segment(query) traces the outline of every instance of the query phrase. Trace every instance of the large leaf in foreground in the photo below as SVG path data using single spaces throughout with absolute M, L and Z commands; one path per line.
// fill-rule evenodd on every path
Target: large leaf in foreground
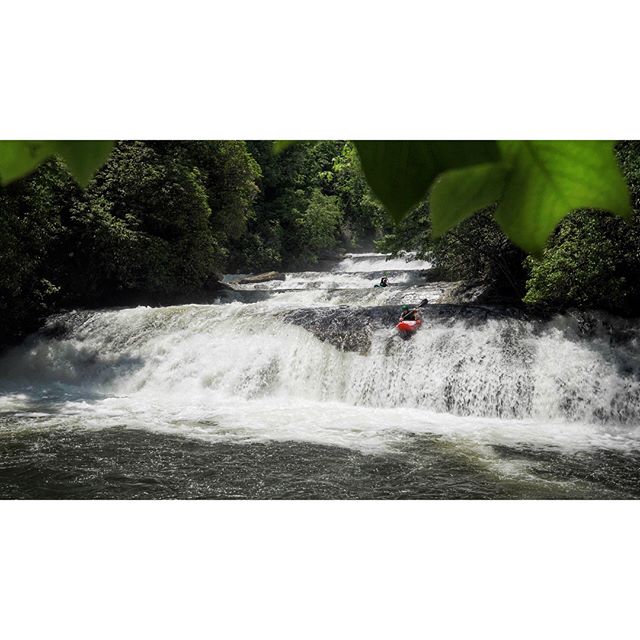
M 495 216 L 500 225 L 510 238 L 528 252 L 539 254 L 544 247 L 548 237 L 561 219 L 572 210 L 583 208 L 603 209 L 622 216 L 631 214 L 630 196 L 626 184 L 615 159 L 612 141 L 503 141 L 500 145 L 503 156 L 510 168 L 508 180 Z
M 495 161 L 499 158 L 499 152 L 495 141 L 354 141 L 367 182 L 389 212 L 395 221 L 399 221 L 425 198 L 435 178 L 441 173 L 451 169 Z
M 71 173 L 81 185 L 85 186 L 94 174 L 107 159 L 113 146 L 113 142 L 109 141 L 0 141 L 0 184 L 5 185 L 27 175 L 33 171 L 50 156 L 55 154 L 61 157 Z
M 113 141 L 53 141 L 54 150 L 63 160 L 74 177 L 81 186 L 86 186 L 97 170 L 105 163 L 109 156 L 113 147 Z
M 0 184 L 4 186 L 28 174 L 37 168 L 53 151 L 50 141 L 12 141 L 0 141 Z
M 497 163 L 488 163 L 445 172 L 434 183 L 430 196 L 430 212 L 433 237 L 438 237 L 477 211 L 495 203 L 501 196 L 505 185 L 508 172 L 505 166 Z

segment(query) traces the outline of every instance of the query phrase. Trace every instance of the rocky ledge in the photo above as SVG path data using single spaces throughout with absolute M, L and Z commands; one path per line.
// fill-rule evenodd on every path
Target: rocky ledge
M 387 328 L 391 331 L 397 322 L 400 312 L 400 306 L 350 307 L 341 307 L 313 308 L 296 310 L 285 313 L 285 321 L 301 326 L 312 333 L 321 340 L 329 342 L 342 350 L 366 353 L 371 345 L 371 337 L 374 331 Z M 436 321 L 440 324 L 464 321 L 470 326 L 482 324 L 489 319 L 509 319 L 526 320 L 541 319 L 540 313 L 535 316 L 519 308 L 498 307 L 479 305 L 431 304 L 420 309 L 425 322 Z
M 564 331 L 569 339 L 585 339 L 599 337 L 612 344 L 640 341 L 640 327 L 637 319 L 620 318 L 603 312 L 570 310 L 563 313 L 537 309 L 473 304 L 431 304 L 421 309 L 425 324 L 422 330 L 427 330 L 430 323 L 446 327 L 461 323 L 468 327 L 476 327 L 492 320 L 513 321 L 517 324 L 528 324 L 536 331 L 551 329 Z M 400 312 L 400 306 L 378 306 L 365 308 L 350 307 L 301 309 L 288 312 L 284 315 L 285 321 L 300 326 L 314 334 L 319 339 L 330 343 L 341 350 L 367 353 L 370 348 L 373 332 L 388 328 L 391 337 Z

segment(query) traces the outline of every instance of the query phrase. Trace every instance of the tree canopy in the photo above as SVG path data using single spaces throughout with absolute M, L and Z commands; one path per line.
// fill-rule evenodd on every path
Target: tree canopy
M 572 211 L 583 208 L 600 209 L 625 217 L 632 213 L 628 190 L 613 153 L 613 141 L 355 141 L 366 180 L 394 221 L 399 222 L 430 194 L 432 227 L 437 237 L 475 212 L 497 202 L 494 216 L 508 237 L 527 252 L 540 255 L 549 236 L 561 220 Z M 113 143 L 106 141 L 0 141 L 0 184 L 6 184 L 27 174 L 52 155 L 59 155 L 81 185 L 85 185 L 108 156 Z M 278 153 L 291 148 L 296 141 L 276 141 L 273 149 Z

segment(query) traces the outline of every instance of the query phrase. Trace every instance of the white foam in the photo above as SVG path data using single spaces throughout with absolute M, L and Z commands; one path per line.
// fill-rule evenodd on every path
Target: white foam
M 234 303 L 68 313 L 55 321 L 65 327 L 64 338 L 42 337 L 13 350 L 0 361 L 0 415 L 12 416 L 11 425 L 99 428 L 123 425 L 213 439 L 295 439 L 369 450 L 392 446 L 409 433 L 427 433 L 480 446 L 498 443 L 526 443 L 572 450 L 595 447 L 619 449 L 638 448 L 640 415 L 640 350 L 637 344 L 611 345 L 607 336 L 583 339 L 573 334 L 563 319 L 541 327 L 514 320 L 493 320 L 471 326 L 462 321 L 429 321 L 410 341 L 399 340 L 392 327 L 374 332 L 368 354 L 343 352 L 299 326 L 285 323 L 284 310 L 333 305 L 399 304 L 405 297 L 437 297 L 443 285 L 372 288 L 372 280 L 358 273 L 290 273 L 282 285 L 299 283 L 253 304 Z M 348 261 L 377 263 L 378 254 L 347 257 Z M 345 285 L 313 288 L 314 283 Z
M 397 339 L 392 329 L 376 332 L 368 355 L 341 351 L 298 326 L 285 324 L 278 309 L 269 301 L 256 304 L 194 305 L 160 308 L 140 308 L 66 316 L 71 335 L 59 340 L 43 339 L 28 348 L 22 347 L 4 360 L 5 384 L 20 380 L 29 392 L 9 391 L 2 396 L 1 410 L 14 413 L 51 413 L 51 425 L 102 427 L 120 425 L 175 432 L 209 438 L 305 440 L 368 450 L 390 446 L 401 433 L 425 433 L 488 444 L 524 442 L 573 450 L 587 447 L 634 448 L 638 445 L 637 418 L 640 414 L 640 388 L 637 377 L 620 375 L 618 351 L 601 343 L 572 340 L 555 325 L 541 332 L 521 322 L 492 320 L 478 327 L 434 323 L 407 342 Z
M 336 266 L 335 270 L 342 272 L 367 272 L 382 271 L 403 270 L 407 271 L 416 270 L 425 270 L 431 268 L 432 264 L 428 261 L 415 259 L 415 254 L 408 253 L 403 257 L 392 258 L 389 254 L 366 253 L 361 254 L 347 254 L 343 260 Z

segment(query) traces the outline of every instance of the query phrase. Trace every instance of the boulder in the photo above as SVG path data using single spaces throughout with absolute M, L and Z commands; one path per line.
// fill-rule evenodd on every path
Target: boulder
M 237 281 L 237 284 L 248 284 L 261 283 L 273 280 L 285 280 L 285 274 L 274 271 L 264 273 L 251 276 L 248 276 Z
M 227 284 L 222 281 L 222 276 L 215 274 L 208 279 L 203 285 L 203 289 L 208 292 L 226 290 L 232 290 L 233 288 Z
M 461 304 L 478 303 L 486 293 L 489 287 L 485 284 L 479 283 L 471 283 L 463 281 L 452 283 L 443 294 L 438 301 L 440 304 Z

